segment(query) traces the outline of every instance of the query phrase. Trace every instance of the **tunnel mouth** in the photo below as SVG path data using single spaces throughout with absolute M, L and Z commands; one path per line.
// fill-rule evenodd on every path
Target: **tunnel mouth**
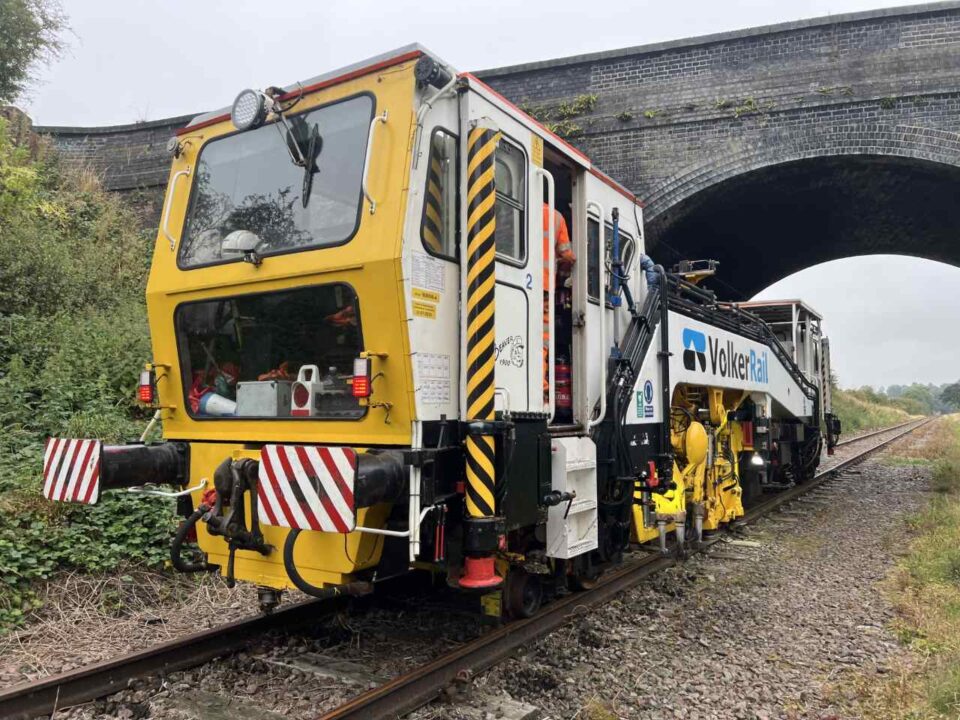
M 720 261 L 719 273 L 711 284 L 719 294 L 728 299 L 746 299 L 780 279 L 805 268 L 844 257 L 877 254 L 909 255 L 960 266 L 960 201 L 960 167 L 908 157 L 876 155 L 836 155 L 767 165 L 717 182 L 656 214 L 647 224 L 647 248 L 657 261 L 669 266 L 683 258 L 710 258 Z

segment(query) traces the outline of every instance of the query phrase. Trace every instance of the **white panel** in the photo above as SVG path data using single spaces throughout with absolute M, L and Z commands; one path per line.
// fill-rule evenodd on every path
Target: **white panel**
M 541 344 L 533 341 L 540 336 L 531 332 L 528 327 L 529 315 L 527 294 L 518 288 L 498 283 L 495 292 L 496 311 L 495 330 L 495 387 L 508 389 L 512 411 L 529 408 L 528 364 L 535 363 L 542 365 Z M 497 409 L 502 411 L 503 396 L 497 395 Z
M 745 390 L 768 395 L 794 416 L 809 416 L 812 412 L 812 401 L 804 395 L 801 388 L 793 379 L 768 346 L 670 311 L 669 315 L 670 371 L 671 390 L 679 384 L 688 384 Z M 661 420 L 659 362 L 656 356 L 659 346 L 659 327 L 643 362 L 634 390 L 633 401 L 627 412 L 627 424 L 633 424 Z M 652 415 L 647 416 L 644 388 L 648 381 L 653 385 Z
M 570 437 L 566 438 L 554 438 L 551 443 L 551 461 L 552 489 L 561 492 L 575 492 L 576 496 L 567 512 L 567 502 L 548 509 L 546 556 L 564 559 L 572 558 L 598 548 L 597 519 L 596 446 L 589 437 Z

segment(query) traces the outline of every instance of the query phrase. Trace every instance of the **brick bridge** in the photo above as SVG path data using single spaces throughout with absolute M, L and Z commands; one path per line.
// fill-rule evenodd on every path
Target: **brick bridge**
M 822 18 L 483 71 L 477 74 L 511 100 L 542 117 L 645 201 L 649 252 L 659 261 L 671 264 L 678 256 L 719 258 L 728 293 L 747 297 L 794 271 L 832 259 L 875 253 L 911 254 L 960 266 L 960 0 Z M 166 181 L 168 160 L 162 146 L 185 117 L 129 126 L 105 128 L 43 128 L 68 156 L 91 161 L 104 172 L 108 188 L 143 193 L 144 200 L 156 202 Z

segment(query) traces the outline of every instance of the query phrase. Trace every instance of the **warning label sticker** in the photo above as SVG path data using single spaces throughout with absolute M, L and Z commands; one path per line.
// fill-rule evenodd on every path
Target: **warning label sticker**
M 413 312 L 413 316 L 429 319 L 436 319 L 437 310 L 437 306 L 431 303 L 414 300 L 412 304 Z
M 418 382 L 418 396 L 422 403 L 429 404 L 449 404 L 451 397 L 451 381 L 450 356 L 445 354 L 423 353 L 416 353 L 415 358 Z

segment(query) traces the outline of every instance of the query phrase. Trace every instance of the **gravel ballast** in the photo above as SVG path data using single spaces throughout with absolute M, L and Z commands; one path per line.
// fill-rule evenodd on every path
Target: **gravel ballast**
M 718 544 L 710 555 L 696 557 L 661 574 L 578 621 L 537 642 L 523 654 L 499 665 L 475 681 L 477 691 L 487 694 L 503 693 L 540 707 L 543 719 L 672 718 L 718 719 L 845 718 L 844 708 L 835 704 L 836 690 L 851 673 L 886 673 L 904 650 L 889 627 L 895 612 L 880 588 L 909 535 L 904 519 L 927 503 L 929 469 L 915 466 L 897 467 L 872 459 L 749 528 L 744 542 Z M 416 719 L 474 717 L 459 704 L 438 704 L 418 711 Z

